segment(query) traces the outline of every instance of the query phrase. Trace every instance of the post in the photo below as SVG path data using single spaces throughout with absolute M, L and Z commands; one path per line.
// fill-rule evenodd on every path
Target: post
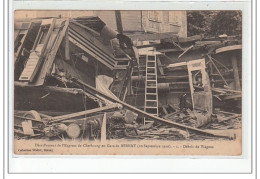
M 121 12 L 118 10 L 116 10 L 115 13 L 117 28 L 117 30 L 119 34 L 123 34 L 123 29 L 121 16 Z
M 101 130 L 101 142 L 106 142 L 106 124 L 107 120 L 106 113 L 105 111 L 103 118 L 103 120 Z
M 235 86 L 235 90 L 240 91 L 241 91 L 240 81 L 238 69 L 237 63 L 237 59 L 235 54 L 231 54 L 231 58 L 233 71 Z
M 65 34 L 65 40 L 64 38 L 65 44 L 65 60 L 68 61 L 70 60 L 70 49 L 69 45 L 70 41 L 69 43 L 69 39 L 68 28 Z
M 121 12 L 118 10 L 116 10 L 115 13 L 116 20 L 117 30 L 119 34 L 123 34 L 123 28 L 121 16 Z M 120 48 L 124 48 L 122 47 L 124 46 L 122 41 L 120 40 L 119 39 Z

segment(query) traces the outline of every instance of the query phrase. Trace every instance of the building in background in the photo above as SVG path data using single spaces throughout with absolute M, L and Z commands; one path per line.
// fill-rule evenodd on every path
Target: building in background
M 181 37 L 187 37 L 187 18 L 186 11 L 143 11 L 121 11 L 122 22 L 124 33 L 140 33 L 144 32 L 151 33 L 155 33 L 172 32 L 177 34 Z M 111 28 L 115 30 L 117 29 L 115 15 L 115 11 L 48 11 L 46 14 L 46 11 L 15 11 L 15 19 L 16 21 L 20 19 L 29 18 L 52 17 L 70 17 L 72 18 L 84 16 L 98 16 L 103 21 Z

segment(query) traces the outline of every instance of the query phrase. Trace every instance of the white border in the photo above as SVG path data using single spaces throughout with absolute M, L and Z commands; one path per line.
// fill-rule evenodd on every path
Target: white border
M 133 172 L 138 173 L 149 172 L 153 173 L 157 172 L 174 173 L 214 173 L 218 172 L 225 173 L 246 173 L 251 172 L 251 98 L 249 97 L 251 93 L 251 36 L 251 7 L 249 2 L 159 2 L 150 2 L 144 1 L 140 2 L 104 1 L 99 2 L 93 1 L 68 1 L 64 2 L 58 1 L 43 1 L 39 2 L 35 1 L 15 1 L 12 6 L 10 1 L 9 18 L 9 34 L 13 33 L 13 13 L 10 13 L 15 9 L 40 9 L 45 10 L 49 9 L 68 10 L 113 10 L 117 9 L 124 10 L 150 10 L 154 9 L 169 10 L 243 10 L 243 97 L 243 125 L 243 153 L 242 157 L 228 157 L 174 156 L 162 156 L 158 157 L 154 156 L 54 156 L 50 156 L 38 158 L 34 156 L 24 158 L 22 157 L 18 158 L 13 156 L 13 149 L 12 142 L 9 143 L 9 172 L 14 173 L 78 173 L 112 173 L 119 172 L 128 173 Z M 12 81 L 13 77 L 12 71 L 13 71 L 12 62 L 13 56 L 12 37 L 9 41 L 9 91 L 9 107 L 13 106 L 13 97 L 11 96 L 13 89 L 13 85 Z M 13 111 L 9 110 L 9 117 L 11 118 Z M 9 135 L 9 141 L 13 140 L 12 135 Z M 12 125 L 9 125 L 9 130 L 12 131 Z

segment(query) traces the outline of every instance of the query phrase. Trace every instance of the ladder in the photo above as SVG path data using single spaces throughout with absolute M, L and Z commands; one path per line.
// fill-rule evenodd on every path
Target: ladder
M 146 71 L 145 90 L 145 107 L 144 105 L 145 112 L 149 113 L 153 115 L 158 116 L 158 98 L 157 79 L 157 59 L 156 53 L 152 52 L 150 52 L 146 54 Z M 144 124 L 146 124 L 153 121 L 144 118 Z

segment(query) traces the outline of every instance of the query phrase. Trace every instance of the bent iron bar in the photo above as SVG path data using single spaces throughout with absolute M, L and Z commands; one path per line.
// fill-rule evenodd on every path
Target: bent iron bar
M 156 116 L 154 116 L 133 106 L 130 105 L 118 99 L 116 99 L 105 94 L 89 85 L 78 79 L 72 79 L 72 82 L 77 85 L 82 87 L 90 93 L 94 94 L 92 95 L 97 95 L 106 99 L 112 102 L 120 104 L 127 109 L 142 115 L 147 118 L 149 118 L 155 121 L 165 125 L 170 126 L 183 130 L 191 132 L 202 135 L 204 135 L 212 137 L 217 137 L 221 138 L 230 139 L 230 137 L 229 136 L 217 135 L 204 131 L 200 129 L 195 128 L 177 123 L 170 121 L 164 119 Z

